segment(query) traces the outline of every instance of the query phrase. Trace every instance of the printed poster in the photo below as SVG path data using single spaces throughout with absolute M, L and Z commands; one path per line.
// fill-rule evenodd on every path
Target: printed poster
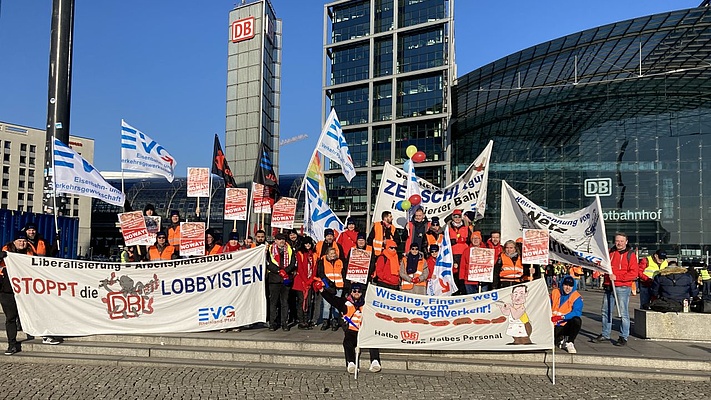
M 523 229 L 522 263 L 526 264 L 543 265 L 549 264 L 549 234 L 547 230 L 543 229 Z
M 201 256 L 205 254 L 205 222 L 181 222 L 180 225 L 181 234 L 180 243 L 180 255 L 183 256 L 193 256 L 191 255 Z
M 469 281 L 488 282 L 493 282 L 493 273 L 495 261 L 495 250 L 487 248 L 470 248 L 470 255 L 467 273 L 467 278 Z
M 265 270 L 265 254 L 263 248 L 255 248 L 233 253 L 167 261 L 134 263 L 125 264 L 31 256 L 9 253 L 6 261 L 24 331 L 35 336 L 79 336 L 103 334 L 145 334 L 212 331 L 266 321 Z
M 263 196 L 267 190 L 263 184 L 253 183 L 253 209 L 255 213 L 260 213 L 271 214 L 271 198 Z
M 350 252 L 349 262 L 347 268 L 346 279 L 353 282 L 358 282 L 363 284 L 367 283 L 368 274 L 371 260 L 371 252 L 363 249 L 358 249 L 354 247 Z
M 271 225 L 274 228 L 284 228 L 289 229 L 293 228 L 296 210 L 297 200 L 298 199 L 286 197 L 281 197 L 274 205 L 272 212 Z
M 135 212 L 120 213 L 118 216 L 121 232 L 123 236 L 125 245 L 130 246 L 139 245 L 150 239 L 150 234 L 147 228 L 141 211 L 133 211 Z
M 210 187 L 209 182 L 210 170 L 207 168 L 198 168 L 188 167 L 187 193 L 187 197 L 210 197 Z
M 225 199 L 224 220 L 247 220 L 248 189 L 244 188 L 225 188 Z

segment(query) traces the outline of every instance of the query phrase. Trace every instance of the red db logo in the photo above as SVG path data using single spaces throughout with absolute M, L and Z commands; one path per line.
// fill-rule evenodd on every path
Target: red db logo
M 419 332 L 413 331 L 401 331 L 400 333 L 403 340 L 413 341 L 417 341 L 419 337 Z
M 231 38 L 232 42 L 238 42 L 250 39 L 255 36 L 255 18 L 254 16 L 241 19 L 233 22 L 231 28 Z

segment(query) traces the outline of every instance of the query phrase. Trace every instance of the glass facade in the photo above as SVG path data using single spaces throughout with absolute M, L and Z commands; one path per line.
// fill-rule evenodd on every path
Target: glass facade
M 452 135 L 453 143 L 453 175 L 461 174 L 491 138 L 494 142 L 490 170 L 486 218 L 479 223 L 484 232 L 498 228 L 500 216 L 500 189 L 502 180 L 533 201 L 553 212 L 569 212 L 588 206 L 599 194 L 609 239 L 618 231 L 628 233 L 631 245 L 645 252 L 663 248 L 674 254 L 682 254 L 687 248 L 706 252 L 711 241 L 711 135 L 711 77 L 711 69 L 707 61 L 711 51 L 711 10 L 705 7 L 642 17 L 584 31 L 538 45 L 489 64 L 460 78 L 454 90 Z
M 405 148 L 412 143 L 427 154 L 427 160 L 418 167 L 418 174 L 439 184 L 446 180 L 447 148 L 446 143 L 449 114 L 446 108 L 455 68 L 447 61 L 453 58 L 453 41 L 447 38 L 453 34 L 453 21 L 450 17 L 453 4 L 452 0 L 369 0 L 365 1 L 333 2 L 327 5 L 325 28 L 328 33 L 324 43 L 330 75 L 324 81 L 324 110 L 336 109 L 356 167 L 357 176 L 349 184 L 341 175 L 341 168 L 334 163 L 328 163 L 325 173 L 329 188 L 328 202 L 332 209 L 344 217 L 350 208 L 354 218 L 370 221 L 384 165 L 388 162 L 400 167 L 405 160 Z

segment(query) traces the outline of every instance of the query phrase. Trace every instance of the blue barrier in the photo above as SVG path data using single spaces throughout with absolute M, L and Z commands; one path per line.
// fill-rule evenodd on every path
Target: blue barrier
M 47 242 L 50 247 L 55 234 L 55 220 L 53 214 L 38 214 L 4 209 L 0 209 L 0 246 L 12 241 L 15 233 L 23 228 L 27 222 L 34 222 L 38 228 L 38 232 Z M 57 257 L 75 259 L 77 255 L 78 242 L 79 222 L 78 218 L 72 217 L 61 216 L 57 219 L 60 235 L 60 245 Z

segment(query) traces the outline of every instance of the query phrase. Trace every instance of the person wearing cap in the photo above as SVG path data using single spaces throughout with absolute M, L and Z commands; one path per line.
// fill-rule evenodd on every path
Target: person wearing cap
M 424 249 L 427 244 L 428 244 L 426 234 L 430 227 L 430 223 L 425 216 L 425 213 L 422 207 L 417 207 L 410 221 L 407 223 L 406 230 L 408 236 L 405 243 L 405 248 L 409 249 L 411 244 L 415 243 L 419 249 Z
M 434 244 L 441 246 L 443 239 L 444 232 L 440 224 L 440 220 L 438 216 L 433 216 L 430 221 L 429 227 L 425 235 L 426 239 L 427 245 L 430 246 Z
M 374 255 L 379 257 L 386 247 L 385 242 L 389 240 L 395 241 L 397 246 L 396 235 L 396 227 L 392 224 L 393 218 L 391 211 L 383 211 L 381 214 L 381 221 L 375 222 L 367 238 L 367 243 L 373 247 Z
M 26 232 L 20 231 L 15 234 L 14 240 L 4 245 L 0 254 L 0 303 L 5 319 L 6 339 L 7 337 L 8 347 L 4 354 L 9 356 L 21 351 L 21 345 L 17 340 L 17 332 L 19 329 L 19 315 L 14 294 L 6 268 L 4 258 L 8 252 L 30 255 L 36 255 L 28 243 Z M 31 335 L 27 335 L 29 340 L 34 339 Z
M 149 247 L 147 256 L 147 260 L 151 261 L 170 260 L 178 258 L 178 256 L 175 251 L 175 248 L 167 242 L 167 236 L 165 232 L 161 231 L 156 234 L 156 240 L 155 244 Z
M 335 296 L 341 296 L 345 287 L 345 282 L 346 270 L 342 261 L 339 259 L 335 247 L 330 247 L 327 251 L 325 255 L 318 260 L 317 267 L 317 276 L 323 283 L 327 291 Z M 321 304 L 323 323 L 320 330 L 325 330 L 331 327 L 334 331 L 338 329 L 340 316 L 336 308 L 333 307 L 323 299 Z
M 221 253 L 222 246 L 217 239 L 217 235 L 214 229 L 210 228 L 205 231 L 205 255 L 212 255 Z
M 234 252 L 241 249 L 239 242 L 239 236 L 237 231 L 231 231 L 228 237 L 228 242 L 222 246 L 220 253 L 229 253 Z
M 178 210 L 172 210 L 169 215 L 169 219 L 170 221 L 167 230 L 167 239 L 169 244 L 173 247 L 176 254 L 179 258 L 180 247 L 181 233 L 180 226 L 181 218 Z
M 455 281 L 459 290 L 453 294 L 466 294 L 464 282 L 459 277 L 459 266 L 463 253 L 469 250 L 470 240 L 470 231 L 468 226 L 463 222 L 463 213 L 461 209 L 455 209 L 451 215 L 451 220 L 448 225 L 449 233 L 451 242 L 453 262 L 453 266 L 452 271 L 455 275 Z
M 315 291 L 322 293 L 324 299 L 342 314 L 344 325 L 344 336 L 343 345 L 347 372 L 352 374 L 356 372 L 356 348 L 358 340 L 358 333 L 361 326 L 362 316 L 362 308 L 365 302 L 365 287 L 359 283 L 353 283 L 346 298 L 337 296 L 330 292 L 326 291 L 319 280 L 313 283 Z M 376 373 L 381 371 L 380 356 L 379 349 L 375 348 L 369 349 L 371 363 L 368 371 Z
M 345 255 L 344 251 L 340 244 L 337 243 L 335 239 L 335 233 L 333 229 L 327 228 L 324 231 L 324 239 L 320 241 L 316 244 L 316 252 L 319 258 L 323 258 L 327 253 L 329 248 L 335 248 L 338 259 L 344 259 Z
M 269 330 L 274 331 L 278 328 L 277 321 L 277 317 L 280 312 L 281 329 L 285 331 L 291 330 L 288 324 L 289 314 L 288 298 L 293 278 L 293 274 L 296 269 L 296 256 L 294 250 L 286 242 L 286 235 L 283 233 L 277 233 L 274 242 L 267 247 L 267 259 L 266 266 L 268 271 L 269 299 Z
M 489 289 L 489 282 L 481 282 L 470 279 L 469 272 L 470 261 L 472 258 L 472 252 L 474 248 L 487 248 L 482 242 L 481 232 L 477 231 L 473 231 L 471 237 L 471 244 L 468 250 L 463 253 L 461 260 L 461 265 L 459 269 L 459 278 L 464 282 L 466 294 L 472 294 L 490 290 Z
M 554 343 L 572 354 L 577 352 L 574 345 L 574 342 L 582 326 L 582 321 L 583 299 L 577 290 L 576 282 L 573 277 L 566 275 L 562 280 L 561 286 L 551 291 L 551 303 L 552 315 L 551 320 L 554 325 Z
M 310 314 L 313 309 L 312 282 L 317 279 L 317 267 L 318 259 L 314 247 L 313 239 L 309 236 L 306 236 L 301 239 L 301 245 L 296 254 L 296 261 L 297 267 L 293 287 L 296 296 L 297 319 L 299 320 L 298 329 L 305 330 L 313 329 L 313 327 L 317 321 L 312 320 Z
M 410 293 L 420 295 L 427 295 L 427 278 L 429 274 L 428 266 L 423 255 L 419 250 L 419 245 L 413 242 L 410 246 L 410 250 L 401 261 L 399 273 L 401 280 L 400 290 Z
M 393 240 L 389 239 L 385 241 L 385 248 L 380 255 L 376 258 L 375 269 L 375 275 L 373 281 L 377 286 L 395 290 L 399 290 L 400 286 L 400 261 L 397 249 L 397 243 Z
M 664 250 L 659 249 L 654 253 L 640 260 L 639 263 L 638 275 L 639 281 L 640 307 L 642 309 L 649 309 L 648 306 L 651 299 L 651 288 L 654 278 L 655 277 L 668 266 L 667 255 Z
M 346 229 L 338 235 L 337 243 L 340 245 L 344 252 L 344 257 L 347 257 L 353 247 L 355 247 L 359 232 L 357 231 L 354 219 L 349 217 L 346 221 Z

